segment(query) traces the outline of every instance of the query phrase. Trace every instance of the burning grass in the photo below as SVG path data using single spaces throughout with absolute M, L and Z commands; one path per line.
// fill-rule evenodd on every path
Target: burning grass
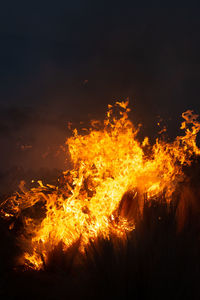
M 64 252 L 61 242 L 49 255 L 43 270 L 28 270 L 24 273 L 19 269 L 1 274 L 1 294 L 3 299 L 110 299 L 118 298 L 127 299 L 133 298 L 138 299 L 199 299 L 200 295 L 199 285 L 200 267 L 200 252 L 199 233 L 200 226 L 199 213 L 188 200 L 187 206 L 188 210 L 187 219 L 181 232 L 177 232 L 177 212 L 178 206 L 185 192 L 179 189 L 172 204 L 168 204 L 164 195 L 158 199 L 145 202 L 143 212 L 143 217 L 137 222 L 135 230 L 129 233 L 125 242 L 121 238 L 113 236 L 109 239 L 98 236 L 95 240 L 90 240 L 86 247 L 85 255 L 80 257 L 79 247 L 78 243 Z M 194 180 L 199 181 L 200 175 L 200 166 L 192 166 L 193 176 L 185 185 L 194 192 L 193 202 L 200 206 L 198 193 L 199 187 L 197 182 L 194 187 Z M 13 254 L 1 254 L 2 264 L 5 257 Z M 1 234 L 1 241 L 8 246 L 5 238 Z M 77 264 L 77 260 L 81 259 L 81 264 Z M 8 234 L 13 235 L 12 230 Z
M 113 106 L 109 105 L 106 119 L 102 123 L 92 121 L 90 129 L 83 134 L 79 134 L 75 128 L 72 136 L 66 140 L 67 150 L 70 155 L 73 168 L 64 172 L 57 185 L 44 185 L 40 180 L 38 186 L 27 190 L 23 181 L 20 186 L 20 192 L 16 193 L 1 205 L 1 213 L 6 218 L 21 221 L 21 230 L 19 238 L 19 243 L 23 253 L 20 257 L 18 263 L 37 270 L 47 269 L 54 264 L 53 270 L 57 263 L 53 263 L 60 259 L 62 263 L 70 268 L 70 261 L 75 260 L 75 264 L 79 264 L 82 256 L 87 255 L 87 247 L 100 238 L 107 241 L 112 240 L 126 242 L 129 235 L 133 233 L 144 211 L 144 204 L 158 202 L 164 197 L 166 203 L 171 203 L 177 189 L 185 180 L 185 174 L 183 168 L 191 165 L 192 161 L 199 156 L 200 151 L 196 144 L 196 137 L 200 129 L 200 124 L 191 110 L 182 114 L 183 120 L 181 128 L 185 134 L 177 137 L 172 143 L 157 139 L 155 145 L 150 145 L 147 137 L 141 142 L 136 138 L 140 128 L 136 128 L 128 118 L 128 102 L 118 102 Z M 178 215 L 181 220 L 182 209 L 180 205 Z M 16 226 L 12 222 L 11 229 Z M 69 255 L 70 259 L 66 259 Z

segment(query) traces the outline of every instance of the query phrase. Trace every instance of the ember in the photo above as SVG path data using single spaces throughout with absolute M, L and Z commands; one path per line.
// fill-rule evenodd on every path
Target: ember
M 83 136 L 75 129 L 72 136 L 67 139 L 66 143 L 74 169 L 64 171 L 57 186 L 45 185 L 39 180 L 38 187 L 27 190 L 22 182 L 20 186 L 21 192 L 15 194 L 4 202 L 1 206 L 1 213 L 7 218 L 14 216 L 21 219 L 23 223 L 24 232 L 20 239 L 20 244 L 24 251 L 23 257 L 19 258 L 21 263 L 35 269 L 43 268 L 53 250 L 61 244 L 64 251 L 78 243 L 80 252 L 84 253 L 85 248 L 90 240 L 94 241 L 99 236 L 109 239 L 111 237 L 116 236 L 125 240 L 128 232 L 134 231 L 138 216 L 142 214 L 144 202 L 159 198 L 164 192 L 167 202 L 172 201 L 172 196 L 178 184 L 184 180 L 183 166 L 190 165 L 195 155 L 200 155 L 200 150 L 196 144 L 196 137 L 200 129 L 200 124 L 191 110 L 182 114 L 183 120 L 181 128 L 185 132 L 184 136 L 179 136 L 171 143 L 157 139 L 153 146 L 149 144 L 148 137 L 141 143 L 137 138 L 138 130 L 128 118 L 128 102 L 118 102 L 113 106 L 109 105 L 106 119 L 103 123 L 97 122 L 92 122 L 92 126 Z M 118 114 L 114 113 L 118 108 Z

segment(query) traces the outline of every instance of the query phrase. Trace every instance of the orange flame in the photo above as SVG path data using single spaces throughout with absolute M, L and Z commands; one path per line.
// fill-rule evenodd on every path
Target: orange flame
M 200 150 L 196 144 L 196 136 L 200 129 L 200 124 L 191 110 L 181 114 L 184 120 L 180 127 L 185 131 L 185 135 L 177 137 L 171 144 L 157 139 L 155 144 L 150 146 L 147 136 L 142 143 L 137 140 L 138 130 L 128 118 L 128 101 L 124 102 L 116 102 L 115 106 L 109 105 L 107 116 L 101 129 L 98 122 L 92 122 L 92 126 L 85 135 L 78 134 L 77 130 L 73 130 L 73 135 L 66 142 L 74 169 L 63 172 L 63 183 L 57 186 L 45 185 L 39 180 L 39 187 L 26 190 L 23 182 L 20 187 L 22 193 L 17 193 L 4 202 L 2 206 L 2 211 L 7 218 L 12 215 L 21 216 L 24 223 L 25 233 L 21 242 L 24 246 L 23 263 L 37 269 L 42 268 L 47 259 L 49 253 L 62 241 L 65 249 L 67 249 L 80 239 L 80 251 L 83 251 L 90 239 L 94 239 L 99 235 L 109 238 L 112 234 L 125 239 L 127 232 L 132 231 L 135 225 L 134 216 L 129 217 L 131 208 L 131 202 L 139 201 L 139 208 L 142 212 L 144 197 L 140 196 L 145 194 L 148 201 L 155 196 L 157 197 L 166 190 L 166 201 L 171 201 L 173 193 L 178 183 L 184 180 L 182 166 L 191 164 L 194 155 L 200 155 Z M 40 211 L 44 211 L 43 215 L 30 216 L 27 212 L 29 208 L 33 209 L 38 205 Z M 113 112 L 116 107 L 120 110 L 117 118 Z

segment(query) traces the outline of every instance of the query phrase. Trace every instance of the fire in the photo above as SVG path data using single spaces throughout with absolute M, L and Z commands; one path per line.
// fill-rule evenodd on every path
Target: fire
M 72 136 L 66 140 L 66 144 L 73 164 L 73 168 L 64 172 L 57 186 L 45 185 L 40 181 L 38 187 L 27 190 L 23 181 L 20 187 L 21 193 L 16 193 L 1 205 L 1 211 L 5 217 L 21 217 L 24 228 L 24 234 L 19 238 L 24 251 L 22 263 L 36 269 L 42 269 L 47 260 L 49 254 L 61 241 L 65 251 L 78 241 L 80 251 L 83 252 L 88 242 L 100 235 L 107 238 L 114 236 L 126 239 L 126 234 L 134 229 L 137 215 L 142 213 L 144 201 L 149 201 L 165 192 L 166 199 L 170 202 L 173 194 L 179 182 L 183 181 L 184 174 L 182 169 L 184 165 L 190 165 L 194 156 L 200 154 L 200 150 L 196 144 L 196 137 L 200 129 L 200 124 L 191 110 L 182 114 L 183 120 L 181 128 L 185 132 L 183 136 L 178 136 L 172 143 L 157 139 L 155 144 L 151 146 L 147 137 L 141 142 L 137 139 L 138 130 L 128 118 L 128 101 L 116 102 L 114 106 L 109 105 L 106 118 L 103 123 L 93 121 L 91 127 L 83 136 L 75 129 Z M 114 112 L 118 109 L 118 115 Z

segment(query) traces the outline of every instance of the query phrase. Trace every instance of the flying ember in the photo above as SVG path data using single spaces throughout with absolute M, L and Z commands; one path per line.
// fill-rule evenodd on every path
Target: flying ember
M 20 244 L 24 251 L 21 263 L 35 269 L 42 269 L 47 259 L 48 255 L 61 241 L 65 251 L 74 244 L 79 242 L 79 249 L 83 254 L 88 242 L 100 235 L 109 239 L 113 235 L 125 240 L 128 232 L 134 230 L 137 216 L 142 214 L 144 200 L 148 201 L 164 193 L 168 202 L 172 201 L 172 196 L 178 184 L 184 180 L 183 166 L 190 165 L 195 156 L 200 155 L 200 150 L 196 144 L 196 137 L 200 129 L 200 124 L 191 110 L 182 114 L 183 120 L 181 128 L 185 134 L 179 136 L 172 142 L 165 142 L 158 138 L 154 145 L 150 145 L 147 137 L 140 143 L 137 137 L 138 130 L 128 118 L 128 102 L 116 102 L 113 106 L 109 105 L 106 118 L 103 123 L 93 121 L 91 127 L 83 136 L 75 129 L 71 137 L 67 139 L 66 143 L 73 168 L 65 171 L 57 186 L 45 185 L 40 181 L 38 187 L 27 190 L 22 182 L 19 191 L 4 202 L 1 206 L 1 213 L 8 218 L 20 218 L 23 223 L 24 232 L 20 238 Z

